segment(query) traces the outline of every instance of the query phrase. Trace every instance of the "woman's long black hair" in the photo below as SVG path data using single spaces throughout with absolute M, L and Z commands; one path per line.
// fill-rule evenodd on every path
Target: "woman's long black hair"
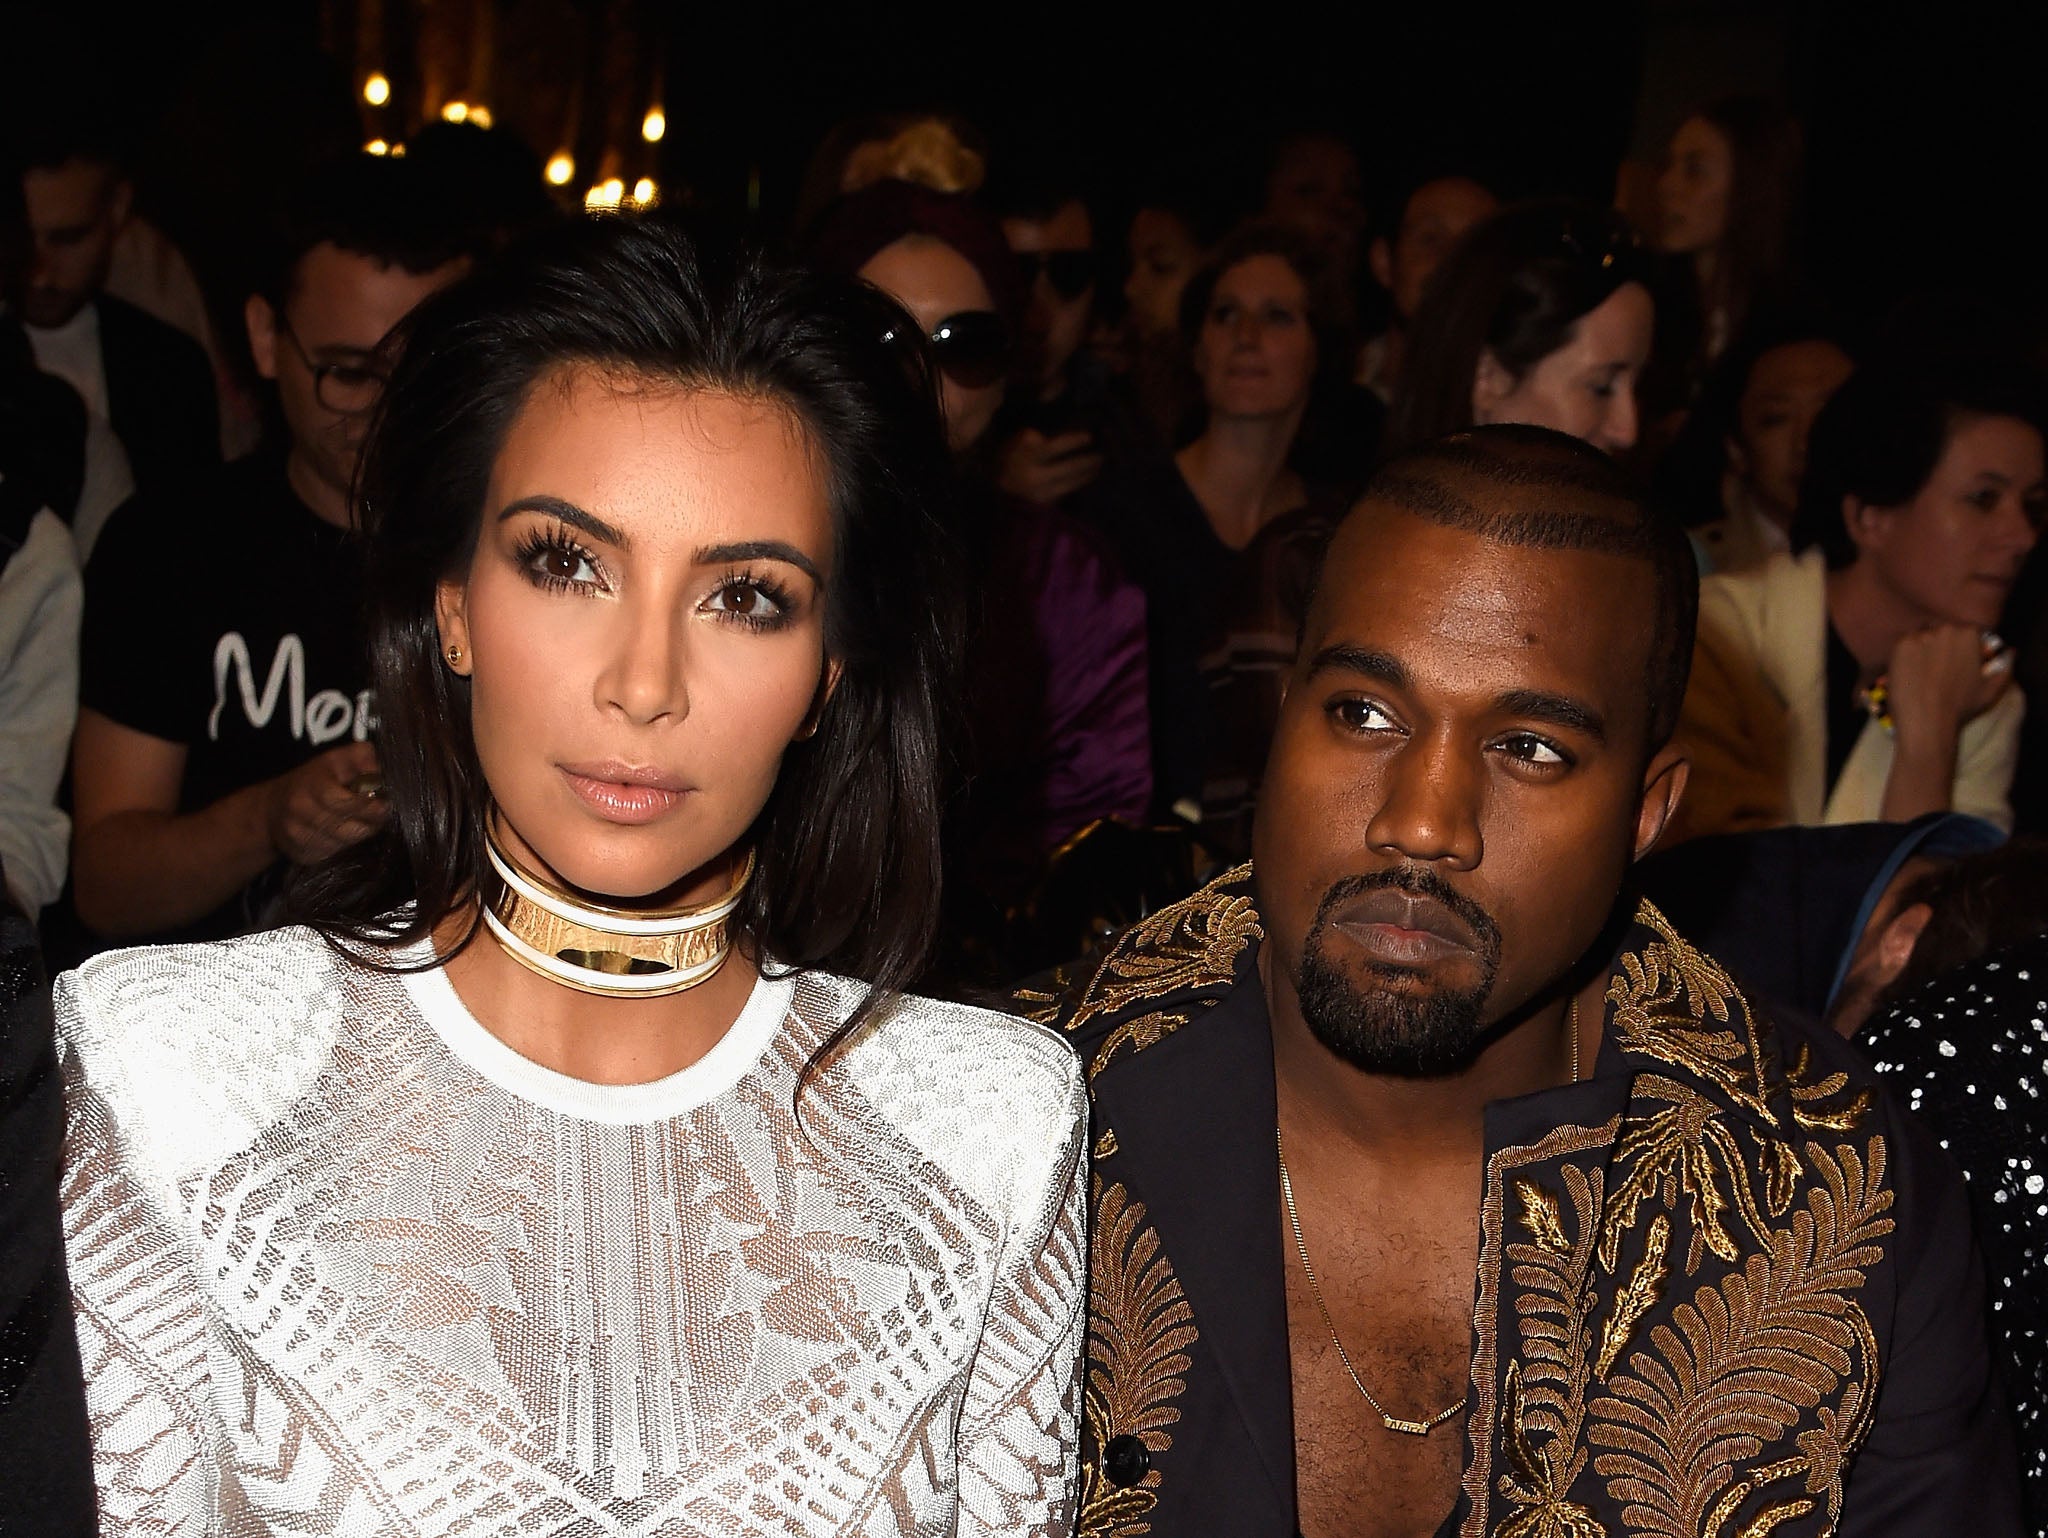
M 368 617 L 381 764 L 393 815 L 385 831 L 297 880 L 292 913 L 359 957 L 426 938 L 484 891 L 484 832 L 491 802 L 472 737 L 469 683 L 443 665 L 434 604 L 439 581 L 466 572 L 476 546 L 488 479 L 510 427 L 538 381 L 575 366 L 775 402 L 801 421 L 828 472 L 835 551 L 825 597 L 825 649 L 842 670 L 812 738 L 792 744 L 752 835 L 758 869 L 734 921 L 743 947 L 761 960 L 834 971 L 871 984 L 870 999 L 902 988 L 918 975 L 938 926 L 941 733 L 959 649 L 954 571 L 938 508 L 946 462 L 934 387 L 921 355 L 884 342 L 897 311 L 866 286 L 778 266 L 753 253 L 697 242 L 664 220 L 600 219 L 557 228 L 426 303 L 413 317 L 361 466 L 360 499 L 367 537 Z

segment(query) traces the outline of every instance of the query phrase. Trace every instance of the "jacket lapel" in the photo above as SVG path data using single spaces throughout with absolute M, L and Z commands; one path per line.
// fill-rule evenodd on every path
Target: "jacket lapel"
M 1097 1132 L 1113 1132 L 1116 1151 L 1099 1161 L 1102 1179 L 1124 1181 L 1148 1207 L 1226 1390 L 1245 1424 L 1275 1498 L 1291 1519 L 1294 1511 L 1294 1440 L 1274 1125 L 1277 1111 L 1269 1029 L 1256 973 L 1252 970 L 1201 1019 L 1151 1051 L 1147 1074 L 1129 1080 L 1136 1093 L 1120 1097 L 1115 1074 L 1097 1082 Z

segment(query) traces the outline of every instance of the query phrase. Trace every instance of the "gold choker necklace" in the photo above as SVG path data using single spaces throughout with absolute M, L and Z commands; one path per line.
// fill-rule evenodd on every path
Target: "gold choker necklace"
M 645 913 L 594 904 L 517 868 L 501 848 L 494 825 L 486 833 L 486 852 L 500 885 L 482 908 L 483 923 L 512 958 L 536 973 L 581 992 L 610 997 L 651 998 L 681 993 L 707 980 L 720 967 L 731 947 L 730 919 L 755 869 L 751 850 L 728 891 L 709 903 L 663 912 Z

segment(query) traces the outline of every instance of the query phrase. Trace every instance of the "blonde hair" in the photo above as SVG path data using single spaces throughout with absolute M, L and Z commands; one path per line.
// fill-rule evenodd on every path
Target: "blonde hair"
M 986 177 L 986 156 L 965 143 L 954 126 L 937 117 L 925 117 L 908 122 L 887 139 L 871 139 L 859 145 L 848 156 L 841 174 L 839 190 L 842 194 L 854 193 L 886 180 L 904 180 L 943 194 L 973 193 L 980 188 Z

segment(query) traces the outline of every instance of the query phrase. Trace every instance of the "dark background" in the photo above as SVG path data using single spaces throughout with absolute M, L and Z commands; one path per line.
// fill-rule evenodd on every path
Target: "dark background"
M 1563 191 L 1609 200 L 1626 157 L 1648 162 L 1688 104 L 1733 87 L 1781 90 L 1809 127 L 1809 264 L 1843 310 L 1870 320 L 1903 302 L 2032 341 L 2045 320 L 2039 206 L 2048 141 L 2039 76 L 2048 52 L 2048 6 L 1608 3 L 1508 7 L 1312 5 L 1286 0 L 1214 8 L 1059 1 L 966 7 L 918 0 L 738 0 L 725 4 L 622 0 L 466 0 L 493 11 L 495 111 L 501 123 L 520 120 L 522 104 L 562 99 L 564 74 L 581 71 L 585 144 L 639 121 L 633 85 L 655 70 L 671 129 L 655 156 L 668 197 L 772 236 L 787 222 L 809 154 L 830 125 L 857 112 L 897 107 L 950 109 L 986 132 L 997 160 L 1045 158 L 1090 180 L 1110 206 L 1141 185 L 1191 186 L 1232 207 L 1252 204 L 1270 147 L 1290 128 L 1331 127 L 1359 147 L 1373 201 L 1419 170 L 1470 164 L 1512 194 Z M 273 191 L 316 151 L 350 149 L 378 127 L 356 99 L 367 16 L 427 17 L 418 0 L 276 0 L 144 8 L 83 1 L 5 11 L 8 79 L 100 77 L 135 138 L 144 204 L 185 246 L 218 302 L 233 309 L 239 260 Z M 554 39 L 593 36 L 603 57 L 572 63 Z

